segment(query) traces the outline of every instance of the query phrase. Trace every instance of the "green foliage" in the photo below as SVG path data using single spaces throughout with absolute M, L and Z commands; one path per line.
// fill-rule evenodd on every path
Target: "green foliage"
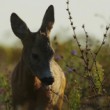
M 0 105 L 3 105 L 7 107 L 5 109 L 8 107 L 6 106 L 10 107 L 11 101 L 11 90 L 8 76 L 2 73 L 0 73 Z
M 9 48 L 4 47 L 0 47 L 0 63 L 1 61 L 0 66 L 0 110 L 11 110 L 11 100 L 12 102 L 11 97 L 11 89 L 10 85 L 11 86 L 10 82 L 11 72 L 13 69 L 17 61 L 18 59 L 19 61 L 19 57 L 21 53 L 21 49 Z
M 80 90 L 74 87 L 70 90 L 69 97 L 68 96 L 69 100 L 69 108 L 72 110 L 78 110 L 80 107 L 80 101 L 81 95 Z
M 102 94 L 102 88 L 103 90 L 102 85 L 104 78 L 104 71 L 102 67 L 98 62 L 95 67 L 94 65 L 93 68 L 91 75 L 92 74 L 97 90 L 98 88 L 98 93 L 101 94 Z M 97 65 L 97 69 L 96 67 Z

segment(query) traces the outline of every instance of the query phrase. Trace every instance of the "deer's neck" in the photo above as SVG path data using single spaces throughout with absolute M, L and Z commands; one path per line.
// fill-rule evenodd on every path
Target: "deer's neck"
M 34 83 L 34 78 L 35 78 L 32 73 L 30 69 L 29 70 L 29 66 L 28 68 L 27 65 L 23 58 L 22 56 L 18 64 L 15 69 L 15 70 L 13 74 L 13 78 L 12 78 L 14 82 L 12 83 L 15 83 L 20 86 L 22 86 L 23 90 L 30 89 L 33 87 Z
M 21 57 L 21 59 L 15 69 L 12 75 L 12 86 L 13 98 L 14 102 L 18 103 L 22 103 L 26 100 L 29 99 L 35 99 L 36 95 L 35 93 L 34 82 L 35 76 L 33 76 L 30 70 L 26 65 L 23 59 L 23 57 Z
M 18 64 L 16 70 L 17 73 L 15 74 L 17 74 L 19 79 L 17 80 L 20 81 L 24 86 L 28 85 L 28 87 L 31 83 L 35 83 L 32 81 L 34 81 L 34 77 L 29 67 L 28 66 L 28 65 L 23 58 L 22 56 L 21 59 Z

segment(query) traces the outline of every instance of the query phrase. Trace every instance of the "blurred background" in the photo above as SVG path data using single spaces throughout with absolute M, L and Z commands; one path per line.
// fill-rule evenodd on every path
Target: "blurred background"
M 57 33 L 60 37 L 59 36 L 59 40 L 64 41 L 66 38 L 66 40 L 71 37 L 72 33 L 72 32 L 70 28 L 68 17 L 66 10 L 66 0 L 59 0 L 61 1 L 55 0 L 45 0 L 47 1 L 41 0 L 32 0 L 34 1 L 28 0 L 18 0 L 20 1 L 14 0 L 7 1 L 5 0 L 0 0 L 0 15 L 1 13 L 0 20 L 0 27 L 1 25 L 0 32 L 0 44 L 7 46 L 13 46 L 14 43 L 18 41 L 18 40 L 14 35 L 11 29 L 10 24 L 10 16 L 12 12 L 14 12 L 18 14 L 26 23 L 30 29 L 30 30 L 34 32 L 38 30 L 41 24 L 43 16 L 47 8 L 50 4 L 54 5 L 55 9 L 55 22 L 54 27 L 52 31 L 52 36 L 55 36 Z M 74 24 L 77 28 L 77 32 L 79 33 L 83 33 L 82 29 L 81 28 L 82 24 L 85 24 L 87 28 L 87 31 L 94 36 L 99 39 L 102 39 L 104 31 L 104 27 L 109 24 L 110 16 L 110 5 L 109 7 L 110 1 L 108 0 L 88 0 L 70 0 L 70 9 L 73 17 L 74 23 Z
M 20 58 L 22 46 L 21 41 L 16 37 L 12 31 L 10 24 L 10 16 L 13 12 L 17 13 L 20 18 L 24 21 L 32 32 L 36 32 L 39 28 L 41 24 L 44 14 L 49 5 L 54 5 L 55 11 L 55 23 L 51 33 L 51 41 L 56 52 L 55 55 L 55 59 L 60 65 L 63 69 L 65 73 L 67 80 L 67 85 L 65 93 L 69 101 L 65 100 L 65 101 L 63 110 L 77 110 L 83 110 L 83 105 L 85 110 L 110 110 L 106 106 L 110 107 L 108 104 L 110 101 L 108 96 L 106 100 L 106 96 L 96 97 L 99 99 L 94 99 L 94 98 L 86 100 L 85 97 L 92 98 L 88 96 L 94 95 L 90 88 L 88 83 L 81 77 L 71 70 L 71 68 L 76 67 L 77 70 L 81 70 L 78 72 L 83 76 L 85 75 L 83 69 L 82 62 L 74 56 L 81 55 L 76 42 L 73 38 L 73 32 L 68 18 L 68 14 L 66 10 L 67 9 L 66 0 L 27 0 L 9 0 L 11 1 L 4 0 L 0 0 L 0 56 L 0 110 L 11 110 L 11 100 L 10 83 L 11 73 L 13 69 L 16 65 Z M 103 36 L 106 31 L 106 26 L 110 26 L 110 0 L 70 0 L 70 9 L 73 19 L 74 26 L 76 27 L 76 33 L 83 50 L 86 44 L 86 39 L 84 31 L 82 28 L 83 23 L 89 36 L 88 45 L 93 52 L 97 51 L 101 44 L 104 36 Z M 98 69 L 104 89 L 110 96 L 110 67 L 109 69 L 110 61 L 110 31 L 108 31 L 108 36 L 106 39 L 105 44 L 101 49 L 97 58 Z M 100 94 L 100 85 L 96 79 L 96 85 L 98 85 Z M 71 67 L 67 68 L 69 64 Z M 95 75 L 93 77 L 97 79 Z

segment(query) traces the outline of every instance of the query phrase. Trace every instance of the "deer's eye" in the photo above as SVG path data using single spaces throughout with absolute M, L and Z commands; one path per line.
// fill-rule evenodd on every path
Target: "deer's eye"
M 32 58 L 36 60 L 39 60 L 39 55 L 35 53 L 32 53 Z

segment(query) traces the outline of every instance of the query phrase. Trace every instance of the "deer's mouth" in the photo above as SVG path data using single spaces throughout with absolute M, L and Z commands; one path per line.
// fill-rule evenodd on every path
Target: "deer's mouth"
M 43 85 L 42 88 L 45 92 L 45 96 L 50 99 L 51 98 L 52 90 L 51 86 L 49 86 Z

